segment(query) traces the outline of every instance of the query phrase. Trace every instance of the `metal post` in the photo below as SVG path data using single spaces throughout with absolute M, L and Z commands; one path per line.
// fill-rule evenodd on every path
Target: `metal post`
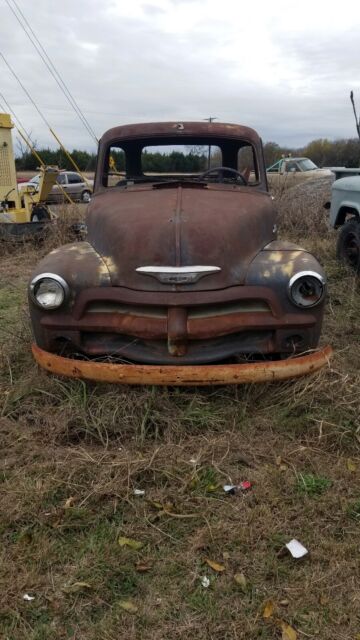
M 351 91 L 350 94 L 350 98 L 352 105 L 355 118 L 357 132 L 360 140 L 360 117 L 358 121 L 358 119 L 355 105 L 353 91 Z
M 208 148 L 208 167 L 206 168 L 210 169 L 211 153 L 211 145 L 209 145 Z M 214 121 L 214 120 L 219 118 L 212 116 L 211 116 L 207 118 L 203 118 L 210 123 Z

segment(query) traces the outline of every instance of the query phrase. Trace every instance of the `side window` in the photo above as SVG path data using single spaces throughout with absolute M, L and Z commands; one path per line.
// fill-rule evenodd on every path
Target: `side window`
M 238 170 L 243 174 L 247 181 L 249 185 L 258 183 L 259 179 L 258 170 L 254 148 L 250 145 L 245 145 L 239 149 L 238 156 Z
M 80 175 L 75 173 L 69 173 L 67 176 L 69 185 L 70 184 L 79 184 L 83 182 L 83 181 Z
M 56 182 L 61 185 L 67 184 L 66 183 L 66 176 L 63 174 L 59 174 L 56 179 Z
M 122 183 L 125 179 L 125 154 L 123 149 L 119 146 L 112 146 L 109 151 L 108 164 L 105 168 L 103 180 L 103 184 L 108 187 L 116 186 Z
M 299 171 L 299 168 L 296 162 L 287 162 L 286 165 L 286 172 L 297 171 Z

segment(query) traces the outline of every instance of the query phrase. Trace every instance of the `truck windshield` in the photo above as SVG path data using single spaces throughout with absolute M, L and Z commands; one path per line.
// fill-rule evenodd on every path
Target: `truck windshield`
M 189 144 L 172 139 L 165 141 L 159 140 L 159 144 L 146 144 L 146 141 L 133 141 L 110 145 L 107 156 L 105 160 L 103 185 L 108 187 L 121 186 L 129 186 L 129 183 L 182 181 L 207 182 L 219 182 L 235 184 L 245 186 L 259 183 L 259 172 L 255 148 L 246 141 L 241 140 L 230 143 L 219 139 L 195 139 L 189 140 Z
M 305 158 L 298 161 L 298 165 L 299 165 L 301 171 L 308 171 L 316 169 L 318 169 L 317 165 L 309 159 Z

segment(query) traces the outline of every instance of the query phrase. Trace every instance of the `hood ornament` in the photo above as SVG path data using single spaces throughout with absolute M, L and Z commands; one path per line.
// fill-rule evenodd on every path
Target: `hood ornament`
M 194 266 L 173 267 L 169 266 L 165 267 L 157 266 L 145 266 L 136 268 L 137 272 L 144 275 L 148 275 L 154 277 L 163 284 L 191 284 L 197 282 L 202 277 L 219 272 L 222 268 L 215 266 L 211 266 L 200 265 Z

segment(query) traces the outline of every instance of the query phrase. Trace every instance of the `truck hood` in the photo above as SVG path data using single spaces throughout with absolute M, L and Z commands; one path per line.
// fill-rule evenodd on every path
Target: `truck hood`
M 352 192 L 353 191 L 360 192 L 360 176 L 355 175 L 351 176 L 341 178 L 333 182 L 332 189 L 334 191 L 348 191 Z
M 276 213 L 268 193 L 230 185 L 194 185 L 190 183 L 169 185 L 161 183 L 157 185 L 142 185 L 125 189 L 115 188 L 100 192 L 90 202 L 87 217 L 88 240 L 102 257 L 109 271 L 112 285 L 147 291 L 202 290 L 220 289 L 244 283 L 248 265 L 262 248 L 276 237 L 274 229 Z M 217 272 L 200 278 L 197 282 L 190 284 L 162 284 L 157 278 L 135 271 L 140 267 L 183 267 L 196 265 L 220 267 Z

